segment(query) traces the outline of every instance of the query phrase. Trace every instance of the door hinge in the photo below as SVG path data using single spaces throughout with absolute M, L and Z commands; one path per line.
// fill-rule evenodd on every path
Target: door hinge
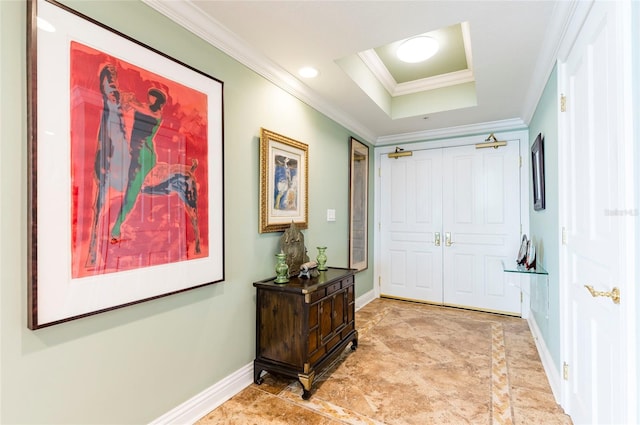
M 379 231 L 381 231 L 381 222 L 379 222 Z
M 381 167 L 378 168 L 379 173 L 379 177 L 381 177 Z
M 519 167 L 522 168 L 522 156 L 519 156 Z
M 381 276 L 378 277 L 378 281 L 379 291 L 381 288 Z
M 523 294 L 524 293 L 520 292 L 520 300 L 521 304 L 522 304 L 524 300 L 523 299 Z
M 569 380 L 569 366 L 565 361 L 563 364 L 563 379 L 565 380 Z
M 560 97 L 560 111 L 562 112 L 566 112 L 566 96 L 563 94 L 561 94 Z
M 567 232 L 565 227 L 562 227 L 561 237 L 562 245 L 567 245 Z

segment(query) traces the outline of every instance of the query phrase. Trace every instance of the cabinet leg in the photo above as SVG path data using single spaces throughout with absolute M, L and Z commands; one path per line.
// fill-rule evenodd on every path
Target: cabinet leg
M 298 378 L 303 387 L 302 400 L 308 400 L 311 395 L 311 389 L 315 375 L 315 372 L 312 372 L 308 374 L 298 374 Z
M 351 348 L 351 350 L 355 351 L 357 349 L 358 345 L 358 336 L 357 331 L 352 341 Z
M 256 385 L 260 385 L 263 383 L 263 379 L 260 374 L 264 371 L 262 369 L 256 368 L 254 365 L 254 382 Z

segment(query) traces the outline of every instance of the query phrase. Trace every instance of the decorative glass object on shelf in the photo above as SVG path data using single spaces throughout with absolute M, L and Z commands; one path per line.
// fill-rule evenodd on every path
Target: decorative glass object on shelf
M 524 265 L 526 261 L 527 252 L 528 248 L 528 244 L 529 242 L 526 234 L 523 234 L 520 248 L 516 261 L 518 265 Z
M 531 268 L 527 268 L 526 265 L 520 265 L 516 263 L 511 263 L 507 264 L 503 261 L 502 263 L 504 272 L 513 273 L 522 273 L 544 275 L 548 275 L 548 272 L 544 268 L 539 265 Z
M 520 266 L 525 267 L 527 270 L 536 268 L 536 251 L 535 246 L 532 240 L 528 240 L 526 234 L 523 234 L 520 249 L 516 261 L 517 265 Z
M 327 264 L 327 257 L 325 252 L 327 248 L 328 247 L 317 247 L 318 250 L 318 254 L 316 259 L 317 261 L 317 269 L 320 271 L 326 271 L 327 269 L 326 262 Z

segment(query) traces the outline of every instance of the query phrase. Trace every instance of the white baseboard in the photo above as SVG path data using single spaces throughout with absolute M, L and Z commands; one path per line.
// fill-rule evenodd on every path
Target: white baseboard
M 377 297 L 374 290 L 373 289 L 355 299 L 355 309 L 356 311 L 363 307 L 372 301 L 377 298 Z
M 150 425 L 189 425 L 193 424 L 213 410 L 248 386 L 253 382 L 253 361 L 193 397 L 150 423 Z M 361 308 L 376 298 L 373 290 L 372 290 L 355 299 L 355 304 L 356 310 Z
M 193 424 L 213 410 L 248 386 L 253 382 L 253 362 L 251 362 L 230 375 L 229 375 L 203 391 L 150 423 L 150 425 L 188 425 Z
M 555 365 L 552 357 L 547 347 L 541 332 L 536 322 L 533 313 L 527 320 L 531 331 L 543 366 L 556 402 L 556 403 L 561 404 L 561 376 Z

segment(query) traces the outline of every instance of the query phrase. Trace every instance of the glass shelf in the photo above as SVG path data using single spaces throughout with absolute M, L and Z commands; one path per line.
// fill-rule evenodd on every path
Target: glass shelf
M 515 261 L 507 264 L 503 261 L 502 263 L 504 272 L 513 273 L 533 274 L 540 275 L 548 275 L 548 273 L 545 269 L 538 265 L 534 268 L 528 269 L 523 265 L 518 265 Z

